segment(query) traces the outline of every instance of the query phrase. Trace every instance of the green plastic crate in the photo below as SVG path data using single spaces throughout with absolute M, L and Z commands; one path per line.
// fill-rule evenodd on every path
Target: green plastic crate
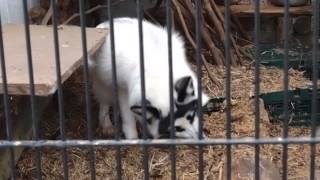
M 312 61 L 312 52 L 310 48 L 303 47 L 302 45 L 296 44 L 291 44 L 289 45 L 288 56 L 288 64 L 289 68 L 299 69 L 303 69 L 307 66 L 310 66 Z M 285 56 L 284 55 L 284 51 L 283 47 L 280 47 L 274 44 L 262 44 L 259 46 L 260 50 L 260 63 L 266 66 L 274 66 L 279 68 L 283 68 L 283 64 Z M 254 58 L 255 52 L 254 46 L 253 48 L 247 49 Z
M 289 108 L 288 106 L 289 118 L 289 125 L 297 126 L 306 125 L 311 125 L 311 115 L 312 93 L 312 89 L 297 89 L 295 90 L 289 90 L 288 92 Z M 264 100 L 264 104 L 267 111 L 268 111 L 270 120 L 274 122 L 275 121 L 284 121 L 284 108 L 283 104 L 284 98 L 284 91 L 277 91 L 279 92 L 274 92 L 263 94 L 260 97 Z M 320 124 L 320 92 L 318 89 L 317 96 L 317 101 L 318 103 L 316 117 L 316 124 Z

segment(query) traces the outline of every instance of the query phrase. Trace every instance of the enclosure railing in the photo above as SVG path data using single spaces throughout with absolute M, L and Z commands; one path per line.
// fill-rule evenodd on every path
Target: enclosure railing
M 224 18 L 225 38 L 226 81 L 225 81 L 227 109 L 226 108 L 225 138 L 203 138 L 203 134 L 202 111 L 201 106 L 202 102 L 201 95 L 202 91 L 201 86 L 201 68 L 202 64 L 201 57 L 201 31 L 203 19 L 201 15 L 202 0 L 195 1 L 196 43 L 197 49 L 196 54 L 198 86 L 198 109 L 200 118 L 199 123 L 200 130 L 198 139 L 174 139 L 175 135 L 175 130 L 171 127 L 170 139 L 161 139 L 153 140 L 147 139 L 146 120 L 145 78 L 144 69 L 144 51 L 142 22 L 143 16 L 143 4 L 140 0 L 136 0 L 137 16 L 139 20 L 139 38 L 141 77 L 142 103 L 143 109 L 143 138 L 138 140 L 120 140 L 119 107 L 118 98 L 114 98 L 113 118 L 117 129 L 114 140 L 102 140 L 94 139 L 92 121 L 89 74 L 88 69 L 88 58 L 86 40 L 86 15 L 84 12 L 84 0 L 79 0 L 79 9 L 81 20 L 81 30 L 83 50 L 83 66 L 85 89 L 86 104 L 87 136 L 87 140 L 68 140 L 65 136 L 65 118 L 64 103 L 61 79 L 60 74 L 60 55 L 58 43 L 59 41 L 57 16 L 58 18 L 57 3 L 55 0 L 51 0 L 51 5 L 53 8 L 53 13 L 52 18 L 58 87 L 58 94 L 61 140 L 41 140 L 39 137 L 39 118 L 35 116 L 35 94 L 33 74 L 32 53 L 31 49 L 29 25 L 27 7 L 27 0 L 23 0 L 24 23 L 26 40 L 28 69 L 30 82 L 30 100 L 31 112 L 33 123 L 32 128 L 33 136 L 33 140 L 12 140 L 12 124 L 10 115 L 9 98 L 6 72 L 4 47 L 1 22 L 0 25 L 0 54 L 3 90 L 6 131 L 7 140 L 0 140 L 0 148 L 5 148 L 10 149 L 11 167 L 11 178 L 16 180 L 14 149 L 18 147 L 28 147 L 35 148 L 36 152 L 36 166 L 37 178 L 41 180 L 41 147 L 57 147 L 62 148 L 63 157 L 64 179 L 68 179 L 68 163 L 67 148 L 72 147 L 87 147 L 90 151 L 90 165 L 91 179 L 95 179 L 95 156 L 94 147 L 101 146 L 116 147 L 117 178 L 122 180 L 122 161 L 120 151 L 123 146 L 143 146 L 143 164 L 145 179 L 149 179 L 148 148 L 157 145 L 170 145 L 171 172 L 171 179 L 176 179 L 176 145 L 191 145 L 198 146 L 198 165 L 199 179 L 204 179 L 204 171 L 203 148 L 207 145 L 226 145 L 226 151 L 227 179 L 231 179 L 231 170 L 232 156 L 231 151 L 232 145 L 244 144 L 253 146 L 255 149 L 255 179 L 261 179 L 259 166 L 260 160 L 260 145 L 265 144 L 280 144 L 283 146 L 282 163 L 282 179 L 287 179 L 288 153 L 288 144 L 310 144 L 310 179 L 315 179 L 315 165 L 316 144 L 320 143 L 320 138 L 316 136 L 316 125 L 317 101 L 318 51 L 319 9 L 319 1 L 314 1 L 313 8 L 313 54 L 312 63 L 313 67 L 312 116 L 312 130 L 311 137 L 288 137 L 288 83 L 289 85 L 288 70 L 289 0 L 284 0 L 284 25 L 283 30 L 285 38 L 284 45 L 285 52 L 284 67 L 284 112 L 285 118 L 282 137 L 268 138 L 260 138 L 260 111 L 259 107 L 260 81 L 260 60 L 259 56 L 260 18 L 260 1 L 256 0 L 254 17 L 255 73 L 255 136 L 252 138 L 231 138 L 231 74 L 230 51 L 230 0 L 225 0 L 225 14 Z M 172 127 L 174 122 L 173 109 L 173 80 L 172 57 L 172 16 L 171 8 L 172 4 L 171 0 L 166 0 L 166 20 L 168 36 L 168 53 L 169 75 L 168 81 L 170 88 L 170 123 Z M 115 54 L 113 17 L 111 5 L 111 0 L 108 0 L 108 13 L 110 26 L 111 48 L 112 59 L 113 89 L 114 97 L 118 97 L 116 59 Z

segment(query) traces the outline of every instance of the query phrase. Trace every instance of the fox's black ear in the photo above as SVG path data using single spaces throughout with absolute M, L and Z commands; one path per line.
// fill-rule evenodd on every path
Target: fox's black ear
M 189 98 L 195 95 L 193 81 L 191 76 L 185 76 L 187 77 L 180 78 L 175 84 L 175 89 L 177 93 L 177 102 L 178 104 L 182 104 L 186 103 Z

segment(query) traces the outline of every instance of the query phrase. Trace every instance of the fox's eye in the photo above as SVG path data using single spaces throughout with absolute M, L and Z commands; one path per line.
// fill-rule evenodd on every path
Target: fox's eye
M 175 131 L 177 132 L 181 132 L 185 130 L 185 129 L 179 126 L 175 126 Z

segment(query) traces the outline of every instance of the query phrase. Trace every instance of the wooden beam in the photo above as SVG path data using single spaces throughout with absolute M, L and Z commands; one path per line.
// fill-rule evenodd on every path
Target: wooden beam
M 30 25 L 30 32 L 34 79 L 35 85 L 35 94 L 39 96 L 47 96 L 53 94 L 57 88 L 57 79 L 54 47 L 53 34 L 53 28 L 49 26 Z M 29 80 L 27 58 L 24 26 L 20 25 L 8 24 L 3 26 L 4 52 L 6 63 L 8 90 L 10 95 L 30 95 Z M 58 30 L 59 36 L 59 41 L 61 76 L 62 82 L 66 81 L 83 62 L 83 57 L 81 35 L 81 28 L 77 26 L 59 26 Z M 105 37 L 107 33 L 107 29 L 86 28 L 87 40 L 87 50 L 89 55 L 94 54 L 101 46 L 105 40 Z M 3 93 L 3 85 L 0 81 L 0 93 Z
M 241 17 L 254 16 L 255 10 L 254 5 L 231 5 L 230 8 L 232 14 L 238 17 Z M 264 16 L 284 16 L 284 7 L 271 5 L 261 5 L 260 8 L 260 14 Z M 311 16 L 312 14 L 312 6 L 300 6 L 298 7 L 290 7 L 289 10 L 290 16 L 296 16 L 307 15 Z M 223 6 L 219 6 L 223 13 L 224 12 L 224 8 Z

